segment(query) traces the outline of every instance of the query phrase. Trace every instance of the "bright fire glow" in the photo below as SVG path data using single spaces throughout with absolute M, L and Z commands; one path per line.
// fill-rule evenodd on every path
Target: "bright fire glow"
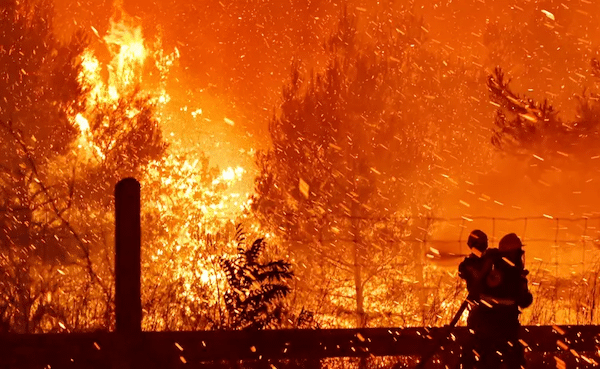
M 249 194 L 242 194 L 229 190 L 244 178 L 246 170 L 239 166 L 226 168 L 220 172 L 210 169 L 202 153 L 184 147 L 177 141 L 171 140 L 169 148 L 163 159 L 149 163 L 142 178 L 143 214 L 157 228 L 164 228 L 168 235 L 152 235 L 145 244 L 149 257 L 147 276 L 161 275 L 167 267 L 170 279 L 180 281 L 179 298 L 195 303 L 207 298 L 213 303 L 218 303 L 219 296 L 214 292 L 209 296 L 198 294 L 199 285 L 215 286 L 223 283 L 217 254 L 210 256 L 209 243 L 197 233 L 202 224 L 202 234 L 216 234 L 223 225 L 240 216 L 249 207 Z M 136 88 L 142 88 L 150 94 L 150 101 L 155 105 L 158 120 L 171 119 L 165 107 L 171 100 L 166 87 L 170 71 L 180 56 L 178 48 L 169 54 L 162 49 L 160 40 L 154 43 L 155 50 L 144 40 L 141 27 L 124 15 L 120 22 L 112 21 L 108 33 L 100 39 L 107 45 L 112 59 L 105 66 L 90 47 L 81 56 L 82 64 L 81 81 L 87 86 L 89 94 L 87 112 L 72 117 L 73 123 L 79 128 L 80 136 L 77 142 L 78 147 L 91 162 L 99 163 L 105 158 L 101 148 L 96 145 L 90 125 L 92 114 L 98 106 L 117 106 L 119 100 Z M 158 86 L 146 87 L 142 78 L 145 65 L 151 58 L 160 78 Z M 140 113 L 132 106 L 125 114 L 130 118 Z M 203 108 L 195 108 L 192 117 L 202 114 Z M 154 317 L 154 323 L 165 322 L 159 317 Z M 161 266 L 157 270 L 150 266 Z
M 121 86 L 124 88 L 140 83 L 142 74 L 140 72 L 146 58 L 147 54 L 143 39 L 141 26 L 128 27 L 125 23 L 111 22 L 111 28 L 108 34 L 103 38 L 107 45 L 115 50 L 113 59 L 109 67 L 110 72 L 109 83 L 112 86 Z
M 545 209 L 528 206 L 534 201 L 516 196 L 527 193 L 521 186 L 513 188 L 496 184 L 482 184 L 472 173 L 483 169 L 471 163 L 473 156 L 481 154 L 487 160 L 488 154 L 483 143 L 489 143 L 487 132 L 490 114 L 482 106 L 494 109 L 486 103 L 485 88 L 475 83 L 467 86 L 469 90 L 448 96 L 443 93 L 451 83 L 440 83 L 442 92 L 431 92 L 424 96 L 429 103 L 418 109 L 421 91 L 413 91 L 407 86 L 405 93 L 418 101 L 414 103 L 414 116 L 408 115 L 408 119 L 435 127 L 434 119 L 439 117 L 433 113 L 430 121 L 417 115 L 426 115 L 442 106 L 457 110 L 456 116 L 443 116 L 449 121 L 460 121 L 464 131 L 443 131 L 431 141 L 424 140 L 422 151 L 427 151 L 427 144 L 436 149 L 433 155 L 436 159 L 430 168 L 444 167 L 441 176 L 419 186 L 446 188 L 448 194 L 437 199 L 428 199 L 419 204 L 419 213 L 439 215 L 447 219 L 452 214 L 460 214 L 459 221 L 440 221 L 425 230 L 425 237 L 419 234 L 418 242 L 422 242 L 425 250 L 432 251 L 423 263 L 436 262 L 442 263 L 442 257 L 450 252 L 465 251 L 464 241 L 466 232 L 470 229 L 479 227 L 496 233 L 490 234 L 492 242 L 496 242 L 501 232 L 518 231 L 530 238 L 552 237 L 555 233 L 550 226 L 538 226 L 530 219 L 523 224 L 510 221 L 500 222 L 498 217 L 512 218 L 521 215 L 541 214 L 550 221 L 561 216 Z M 173 138 L 168 152 L 163 160 L 150 163 L 141 179 L 144 186 L 146 213 L 154 216 L 153 221 L 158 220 L 167 236 L 161 234 L 152 239 L 152 247 L 149 258 L 154 263 L 169 269 L 175 278 L 181 278 L 184 289 L 178 292 L 196 302 L 201 301 L 203 297 L 197 292 L 198 285 L 217 285 L 219 278 L 218 259 L 210 249 L 210 243 L 198 237 L 198 229 L 207 234 L 217 234 L 223 222 L 235 219 L 249 207 L 248 193 L 236 192 L 231 188 L 243 180 L 250 182 L 249 169 L 227 162 L 222 169 L 209 173 L 201 171 L 209 165 L 201 155 Z M 191 117 L 195 128 L 205 124 L 223 127 L 229 136 L 232 128 L 239 129 L 245 125 L 244 118 L 222 107 L 219 114 L 214 114 L 215 105 L 206 101 L 188 101 L 182 106 L 173 106 L 185 88 L 196 87 L 186 83 L 177 83 L 179 90 L 169 89 L 167 81 L 174 81 L 172 70 L 176 67 L 181 54 L 190 50 L 186 40 L 177 41 L 172 51 L 164 51 L 160 38 L 150 41 L 145 38 L 139 21 L 124 14 L 118 20 L 112 19 L 107 35 L 99 35 L 97 31 L 98 41 L 104 43 L 110 53 L 110 58 L 105 60 L 90 47 L 81 56 L 83 68 L 81 78 L 89 87 L 88 112 L 72 117 L 74 123 L 81 133 L 76 147 L 86 153 L 85 157 L 97 162 L 105 158 L 102 149 L 94 143 L 92 126 L 98 122 L 91 120 L 91 113 L 98 104 L 115 104 L 131 90 L 140 86 L 150 93 L 162 125 L 171 124 L 179 129 L 165 130 L 174 138 L 176 131 L 187 133 L 183 123 L 177 120 L 174 111 Z M 575 269 L 579 270 L 595 261 L 585 247 L 597 247 L 597 225 L 590 220 L 589 228 L 586 221 L 577 223 L 577 227 L 584 230 L 580 241 L 573 231 L 566 232 L 562 222 L 555 234 L 569 233 L 568 242 L 562 244 L 560 252 L 572 253 L 570 260 L 582 260 L 576 265 L 559 264 L 560 256 L 559 252 L 549 257 L 546 246 L 558 250 L 559 242 L 549 243 L 544 238 L 536 248 L 530 247 L 527 252 L 532 271 L 532 289 L 547 285 L 551 273 L 555 278 L 567 276 Z M 230 58 L 222 68 L 209 77 L 207 85 L 216 90 L 223 87 L 217 84 L 236 85 L 240 81 L 253 80 L 246 75 L 260 76 L 260 88 L 271 93 L 273 89 L 265 76 L 280 75 L 273 70 L 287 70 L 289 65 L 266 63 L 244 64 L 249 60 L 262 60 L 262 55 L 244 55 L 251 50 L 244 50 L 240 58 Z M 423 283 L 411 274 L 390 277 L 386 282 L 374 277 L 368 284 L 370 296 L 365 299 L 369 312 L 378 312 L 383 316 L 390 311 L 417 311 L 416 303 L 409 297 L 404 301 L 395 302 L 396 306 L 392 308 L 386 304 L 390 299 L 386 294 L 390 281 L 398 281 L 398 290 L 407 291 L 406 296 L 418 295 L 416 286 Z M 476 55 L 479 51 L 470 47 L 458 47 L 454 41 L 438 37 L 451 33 L 435 31 L 428 24 L 425 32 L 429 33 L 431 51 L 442 56 L 442 64 L 447 67 L 455 55 L 465 60 L 467 71 L 477 70 L 477 81 L 485 71 L 478 63 L 483 61 Z M 454 264 L 445 269 L 434 265 L 420 268 L 415 274 L 428 281 L 442 284 L 449 296 L 454 286 L 450 282 L 458 280 L 457 276 L 443 273 L 449 271 L 455 272 L 456 258 L 447 265 Z M 338 272 L 331 277 L 337 293 L 327 297 L 332 306 L 350 308 L 354 302 L 355 290 L 352 281 L 341 280 Z M 454 67 L 446 69 L 415 58 L 415 69 L 439 71 L 439 75 L 432 79 L 442 81 L 467 78 L 461 70 Z M 456 308 L 455 300 L 448 296 L 448 300 L 430 302 L 432 308 L 431 321 L 438 321 L 434 306 L 449 312 Z M 527 66 L 546 53 L 529 46 L 518 46 L 527 52 L 527 61 L 514 67 L 527 70 Z M 549 8 L 541 12 L 545 27 L 555 27 L 555 20 L 561 21 L 561 13 Z M 329 312 L 322 312 L 329 324 L 349 326 L 354 325 L 353 319 L 333 315 Z M 300 194 L 306 199 L 312 200 L 311 191 L 320 184 L 308 186 L 308 181 L 298 177 Z M 510 173 L 513 169 L 511 161 L 493 162 L 494 173 Z M 527 184 L 527 189 L 548 185 L 548 176 L 559 176 L 558 171 Z M 466 156 L 461 150 L 461 138 L 468 137 L 468 141 L 477 143 L 477 150 L 470 150 Z M 483 48 L 487 38 L 494 39 L 483 32 L 473 32 L 470 28 L 468 33 L 477 39 L 475 43 Z M 549 163 L 550 159 L 546 153 L 533 154 L 533 166 Z M 345 226 L 340 224 L 331 227 L 332 238 L 344 239 Z M 271 35 L 261 33 L 261 39 L 247 43 L 251 45 L 273 44 Z M 220 50 L 221 40 L 227 45 L 227 37 L 214 37 L 219 43 L 206 47 L 209 53 Z M 522 114 L 520 118 L 529 123 L 541 123 L 536 114 Z M 408 73 L 412 67 L 399 56 L 392 53 L 388 60 L 395 63 L 406 63 Z M 252 101 L 248 102 L 268 111 L 275 105 L 272 100 L 256 104 Z M 382 168 L 373 165 L 368 173 L 382 180 Z M 406 324 L 421 324 L 426 320 L 420 316 L 404 320 Z M 399 180 L 399 188 L 416 181 L 405 178 L 392 178 L 393 183 Z M 591 200 L 586 206 L 587 216 L 598 216 Z M 295 52 L 295 44 L 288 47 L 277 48 L 278 52 Z M 222 147 L 228 145 L 227 139 L 215 138 L 214 142 Z M 248 73 L 239 66 L 255 68 L 262 73 Z M 321 45 L 323 33 L 311 32 Z M 470 173 L 468 180 L 463 182 L 458 172 Z M 374 238 L 379 237 L 376 229 L 364 232 Z M 132 117 L 139 113 L 132 107 L 125 115 Z M 546 85 L 536 86 L 536 93 L 545 92 Z M 452 136 L 452 144 L 444 148 L 444 140 Z M 455 162 L 464 163 L 464 168 L 452 169 Z M 582 242 L 584 248 L 577 248 L 581 254 L 571 251 Z M 438 285 L 436 296 L 429 296 L 430 299 L 438 298 L 441 290 Z M 412 43 L 409 47 L 416 52 L 420 46 Z M 482 216 L 482 212 L 495 218 L 489 221 Z M 247 37 L 236 32 L 228 32 L 236 35 L 235 43 L 239 37 Z M 261 231 L 253 223 L 249 228 L 257 232 Z M 557 152 L 567 159 L 572 153 Z M 362 13 L 367 13 L 367 8 L 355 8 Z M 338 145 L 330 145 L 331 149 L 342 150 Z M 436 282 L 442 273 L 447 279 Z M 199 249 L 202 256 L 213 255 L 204 259 L 198 256 Z M 441 247 L 432 242 L 443 240 Z M 374 240 L 372 244 L 382 244 L 382 240 Z M 447 50 L 440 53 L 436 45 Z M 240 96 L 248 100 L 245 90 Z M 575 212 L 568 204 L 563 208 Z M 537 36 L 534 43 L 544 42 Z M 582 44 L 588 45 L 587 36 L 583 40 Z M 319 210 L 325 212 L 332 210 L 325 207 Z M 280 57 L 286 64 L 290 58 Z M 190 77 L 199 72 L 190 70 Z M 279 79 L 276 83 L 277 90 L 281 87 Z M 463 50 L 460 54 L 448 50 Z M 468 50 L 473 55 L 465 55 L 464 50 Z M 153 68 L 152 77 L 146 72 Z M 511 166 L 508 171 L 500 165 Z M 296 199 L 289 198 L 290 202 L 296 204 Z M 381 56 L 389 52 L 381 49 Z M 415 71 L 415 79 L 422 78 Z M 257 47 L 258 53 L 262 53 L 263 48 Z M 453 101 L 441 102 L 448 97 Z M 573 194 L 580 194 L 578 187 Z M 540 15 L 540 10 L 536 8 L 536 15 Z M 441 19 L 451 19 L 451 17 L 437 17 Z M 531 314 L 532 308 L 523 315 Z M 270 52 L 264 48 L 265 56 Z M 550 78 L 539 79 L 550 82 Z M 536 75 L 530 69 L 529 74 Z M 404 35 L 400 29 L 395 30 Z M 485 172 L 489 169 L 486 163 Z M 298 265 L 298 269 L 306 266 Z M 439 27 L 440 22 L 434 22 Z M 235 78 L 230 78 L 233 72 Z M 289 31 L 295 30 L 290 26 Z

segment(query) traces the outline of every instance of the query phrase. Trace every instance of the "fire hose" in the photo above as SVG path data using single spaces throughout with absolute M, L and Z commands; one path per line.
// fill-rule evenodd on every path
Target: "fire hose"
M 441 328 L 442 332 L 437 338 L 434 344 L 432 345 L 430 350 L 424 355 L 414 369 L 424 369 L 426 365 L 446 340 L 450 334 L 452 330 L 456 325 L 460 319 L 468 305 L 469 301 L 468 299 L 465 299 L 460 306 L 458 310 L 451 321 L 448 325 Z

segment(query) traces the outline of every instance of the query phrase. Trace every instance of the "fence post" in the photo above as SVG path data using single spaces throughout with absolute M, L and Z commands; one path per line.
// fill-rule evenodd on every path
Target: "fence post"
M 115 284 L 116 294 L 115 298 L 116 326 L 116 333 L 134 336 L 141 333 L 141 267 L 141 240 L 140 199 L 140 184 L 135 178 L 125 178 L 117 183 L 115 190 L 115 242 L 116 246 L 115 265 Z

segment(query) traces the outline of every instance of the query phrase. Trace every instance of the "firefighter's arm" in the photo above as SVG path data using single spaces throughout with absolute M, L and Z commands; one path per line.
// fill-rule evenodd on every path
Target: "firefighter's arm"
M 472 268 L 471 277 L 471 283 L 470 294 L 474 299 L 478 299 L 480 294 L 482 291 L 486 282 L 486 279 L 493 267 L 494 263 L 494 258 L 492 254 L 491 257 L 485 257 L 483 264 L 480 268 Z
M 465 260 L 459 264 L 459 277 L 467 282 L 467 286 L 468 294 L 467 299 L 472 301 L 478 299 L 479 293 L 479 288 L 476 287 L 477 284 L 476 277 L 479 271 L 470 262 L 468 258 L 465 258 Z
M 523 277 L 522 276 L 521 281 L 521 282 L 517 303 L 520 308 L 526 308 L 530 306 L 532 304 L 533 300 L 533 296 L 531 293 L 528 289 L 528 283 L 527 278 Z

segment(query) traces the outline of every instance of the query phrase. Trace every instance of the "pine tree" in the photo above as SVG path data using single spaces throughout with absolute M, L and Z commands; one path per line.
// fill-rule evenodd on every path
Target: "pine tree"
M 78 132 L 68 119 L 68 115 L 83 110 L 83 90 L 77 79 L 80 67 L 76 59 L 85 45 L 81 37 L 76 37 L 68 44 L 62 45 L 52 33 L 52 13 L 49 1 L 20 2 L 12 1 L 3 2 L 0 9 L 0 87 L 4 95 L 0 100 L 0 147 L 3 153 L 0 163 L 3 194 L 0 198 L 0 207 L 3 211 L 2 218 L 2 247 L 14 244 L 30 245 L 30 234 L 16 224 L 31 224 L 34 206 L 29 191 L 37 178 L 32 177 L 33 164 L 43 165 L 55 157 L 66 152 Z M 36 168 L 38 177 L 46 178 L 49 174 L 40 168 Z
M 44 166 L 54 158 L 68 151 L 78 132 L 68 119 L 69 114 L 81 111 L 84 103 L 83 90 L 77 79 L 80 68 L 76 58 L 86 44 L 79 35 L 67 44 L 59 43 L 52 31 L 52 13 L 50 1 L 26 1 L 20 2 L 9 0 L 0 4 L 0 89 L 4 92 L 0 102 L 0 147 L 3 154 L 0 160 L 0 212 L 0 250 L 4 261 L 0 267 L 3 277 L 0 281 L 0 319 L 5 330 L 13 330 L 19 332 L 32 332 L 39 328 L 45 315 L 50 314 L 49 304 L 44 299 L 45 294 L 56 288 L 55 283 L 35 277 L 37 273 L 44 273 L 43 268 L 34 269 L 36 264 L 35 255 L 43 255 L 59 243 L 48 234 L 61 235 L 57 228 L 62 227 L 35 216 L 35 212 L 60 190 L 53 187 L 40 188 L 39 183 L 46 180 L 51 174 L 44 170 Z
M 264 223 L 289 243 L 295 263 L 306 266 L 296 271 L 299 278 L 319 301 L 339 301 L 330 305 L 345 317 L 355 316 L 358 327 L 367 325 L 370 318 L 367 303 L 375 280 L 385 282 L 388 293 L 406 293 L 402 298 L 397 295 L 390 299 L 407 298 L 415 290 L 411 287 L 396 288 L 397 279 L 384 277 L 393 273 L 417 274 L 422 279 L 422 250 L 405 248 L 402 244 L 413 229 L 427 228 L 426 222 L 407 218 L 407 214 L 428 216 L 427 204 L 435 206 L 434 194 L 444 190 L 444 184 L 437 177 L 442 171 L 441 144 L 438 136 L 452 135 L 452 124 L 442 123 L 441 116 L 452 117 L 452 113 L 442 115 L 443 90 L 439 85 L 451 75 L 443 64 L 420 47 L 425 41 L 423 22 L 407 13 L 395 22 L 379 24 L 363 39 L 351 14 L 343 13 L 337 27 L 323 47 L 329 61 L 323 71 L 303 73 L 299 63 L 293 64 L 290 81 L 283 90 L 280 112 L 269 121 L 269 129 L 273 148 L 258 155 L 260 174 L 256 182 L 256 196 L 253 205 Z M 335 291 L 316 290 L 314 286 L 327 286 L 336 279 Z M 342 295 L 346 303 L 339 302 L 342 298 L 331 298 L 332 293 Z M 409 264 L 418 272 L 410 271 Z M 345 308 L 352 302 L 352 309 Z
M 526 99 L 513 92 L 509 85 L 510 81 L 505 79 L 504 73 L 500 68 L 496 68 L 493 74 L 489 76 L 488 85 L 491 101 L 498 105 L 495 121 L 495 128 L 492 138 L 493 145 L 506 153 L 520 157 L 527 162 L 532 163 L 537 170 L 537 176 L 547 170 L 577 170 L 583 168 L 590 169 L 594 167 L 595 148 L 600 142 L 599 126 L 600 122 L 599 116 L 600 106 L 597 101 L 597 95 L 584 92 L 578 99 L 577 116 L 575 121 L 567 121 L 563 119 L 548 101 L 540 103 L 532 99 Z

